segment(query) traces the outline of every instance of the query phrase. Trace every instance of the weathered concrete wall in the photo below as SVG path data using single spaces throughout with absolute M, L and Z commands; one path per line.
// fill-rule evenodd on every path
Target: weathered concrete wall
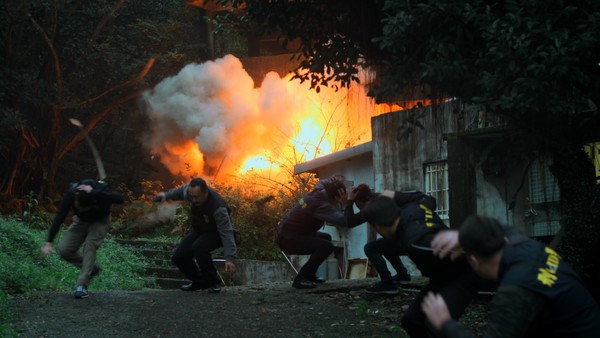
M 431 106 L 410 110 L 404 110 L 377 116 L 372 119 L 374 182 L 376 191 L 389 190 L 424 189 L 423 164 L 447 159 L 447 147 L 444 138 L 445 134 L 457 130 L 459 117 L 455 112 L 457 102 L 448 102 L 442 104 L 434 110 Z M 415 117 L 421 117 L 417 120 L 424 128 L 420 128 L 408 122 Z M 406 133 L 406 138 L 399 138 L 409 127 L 411 131 Z
M 241 259 L 236 266 L 236 273 L 233 278 L 235 285 L 241 285 L 258 284 L 272 282 L 291 281 L 296 275 L 292 268 L 286 262 L 270 261 L 248 260 Z

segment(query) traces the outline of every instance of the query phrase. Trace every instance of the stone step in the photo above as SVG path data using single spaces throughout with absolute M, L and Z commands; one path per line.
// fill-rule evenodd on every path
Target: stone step
M 178 288 L 182 285 L 189 282 L 171 261 L 171 256 L 177 244 L 139 240 L 119 240 L 120 243 L 131 247 L 138 251 L 145 259 L 147 263 L 145 274 L 149 287 L 155 287 L 171 289 Z M 236 264 L 236 273 L 232 274 L 224 272 L 225 260 L 217 256 L 213 260 L 216 268 L 221 277 L 222 281 L 227 285 L 244 285 L 249 284 L 292 280 L 295 276 L 295 272 L 286 262 L 274 261 L 238 260 Z
M 124 239 L 117 239 L 116 241 L 123 245 L 129 246 L 134 248 L 138 250 L 151 250 L 166 251 L 171 252 L 177 245 L 177 243 L 172 243 L 157 241 L 146 240 Z
M 144 249 L 139 251 L 148 263 L 155 266 L 166 267 L 173 266 L 171 259 L 172 252 L 168 251 L 152 249 Z
M 181 286 L 190 283 L 190 281 L 186 279 L 163 278 L 162 278 L 155 278 L 153 281 L 156 286 L 157 287 L 161 289 L 180 289 Z
M 146 275 L 158 278 L 165 278 L 184 279 L 185 277 L 177 268 L 173 268 L 153 266 L 148 266 L 145 270 Z

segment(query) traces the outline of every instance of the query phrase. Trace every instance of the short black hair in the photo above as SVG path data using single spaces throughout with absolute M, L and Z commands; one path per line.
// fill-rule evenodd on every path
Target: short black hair
M 195 187 L 199 186 L 202 192 L 207 190 L 207 184 L 204 179 L 200 178 L 193 178 L 191 181 L 189 186 L 191 187 Z
M 345 194 L 346 192 L 346 187 L 343 181 L 339 180 L 329 180 L 325 182 L 324 183 L 324 188 L 326 192 L 328 197 L 332 199 L 339 197 L 339 193 L 337 192 L 341 189 Z
M 459 242 L 463 250 L 466 254 L 480 257 L 484 259 L 490 258 L 504 247 L 506 243 L 505 240 L 506 234 L 505 229 L 497 219 L 475 215 L 471 215 L 463 222 L 459 229 Z
M 378 196 L 367 202 L 366 206 L 362 209 L 362 213 L 365 219 L 368 223 L 375 224 L 380 226 L 387 227 L 392 226 L 395 220 L 398 218 L 400 209 L 397 205 L 393 199 L 383 196 Z
M 376 196 L 367 184 L 360 184 L 353 190 L 357 191 L 357 196 L 356 194 L 355 201 L 358 202 L 366 202 Z

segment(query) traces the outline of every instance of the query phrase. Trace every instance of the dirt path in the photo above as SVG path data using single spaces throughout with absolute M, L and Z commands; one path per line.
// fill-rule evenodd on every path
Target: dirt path
M 30 296 L 13 299 L 16 320 L 13 325 L 20 337 L 52 338 L 149 337 L 253 337 L 408 337 L 400 327 L 400 318 L 426 280 L 413 277 L 413 285 L 400 290 L 400 294 L 393 296 L 368 296 L 363 289 L 379 279 L 342 280 L 330 281 L 313 290 L 295 290 L 287 283 L 276 283 L 265 285 L 224 287 L 220 294 L 209 294 L 203 291 L 185 292 L 177 290 L 115 291 L 91 292 L 89 299 L 74 299 L 71 292 L 41 292 Z M 486 296 L 476 298 L 460 320 L 476 335 L 485 325 L 490 297 Z
M 71 293 L 60 292 L 44 292 L 14 299 L 16 321 L 14 327 L 21 337 L 84 337 L 88 338 L 105 337 L 335 337 L 403 337 L 403 332 L 399 327 L 399 314 L 393 312 L 401 309 L 410 300 L 412 292 L 374 301 L 362 299 L 360 295 L 363 288 L 374 281 L 358 280 L 329 282 L 312 291 L 294 290 L 288 283 L 257 286 L 226 287 L 217 295 L 200 291 L 190 292 L 158 290 L 133 292 L 115 291 L 91 292 L 89 299 L 74 299 Z

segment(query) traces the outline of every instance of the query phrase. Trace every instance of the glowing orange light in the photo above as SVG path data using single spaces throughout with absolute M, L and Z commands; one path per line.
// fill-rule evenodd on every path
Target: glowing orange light
M 293 165 L 335 152 L 371 140 L 371 117 L 398 109 L 396 105 L 378 105 L 366 95 L 366 88 L 356 85 L 336 91 L 323 86 L 318 94 L 309 84 L 290 80 L 291 75 L 281 79 L 275 72 L 268 73 L 259 86 L 255 85 L 237 58 L 229 56 L 202 64 L 194 64 L 184 67 L 179 74 L 158 84 L 152 92 L 145 95 L 150 117 L 155 121 L 150 147 L 173 174 L 188 173 L 224 179 L 258 171 L 273 173 L 284 169 L 288 172 Z

